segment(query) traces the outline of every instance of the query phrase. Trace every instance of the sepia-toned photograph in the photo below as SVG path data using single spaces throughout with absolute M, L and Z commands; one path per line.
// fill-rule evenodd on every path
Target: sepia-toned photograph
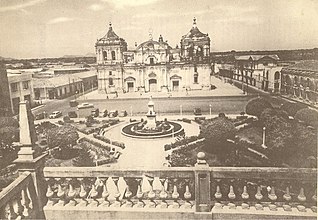
M 317 218 L 318 78 L 318 0 L 0 0 L 0 219 L 69 220 L 140 219 L 225 220 L 313 220 Z

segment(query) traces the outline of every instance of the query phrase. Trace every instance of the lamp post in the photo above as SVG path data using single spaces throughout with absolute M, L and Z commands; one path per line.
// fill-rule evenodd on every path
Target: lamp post
M 261 146 L 265 149 L 267 149 L 267 146 L 265 144 L 265 139 L 266 129 L 267 128 L 263 127 L 263 141 Z
M 182 116 L 182 105 L 180 105 L 180 116 Z
M 211 110 L 212 106 L 213 105 L 209 104 L 209 111 L 210 117 L 212 113 L 212 108 Z
M 97 162 L 98 159 L 98 156 L 96 154 L 95 157 L 95 163 L 97 168 L 98 164 L 98 160 Z

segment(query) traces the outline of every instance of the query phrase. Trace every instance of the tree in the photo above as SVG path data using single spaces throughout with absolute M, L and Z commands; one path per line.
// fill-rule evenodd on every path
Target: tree
M 62 150 L 66 148 L 72 148 L 76 143 L 79 137 L 78 133 L 75 128 L 70 125 L 64 125 L 60 127 L 51 128 L 51 129 L 47 131 L 48 143 L 48 147 L 51 148 L 60 147 L 61 149 Z
M 265 98 L 259 97 L 258 98 L 252 99 L 247 103 L 245 112 L 250 115 L 251 115 L 255 116 L 259 118 L 263 110 L 267 108 L 273 108 L 270 102 L 268 102 Z
M 90 167 L 94 166 L 94 161 L 93 157 L 89 151 L 87 149 L 83 148 L 80 151 L 79 149 L 79 153 L 78 157 L 74 158 L 72 161 L 73 165 L 79 167 Z
M 305 123 L 306 124 L 314 127 L 318 127 L 318 112 L 316 110 L 307 108 L 303 108 L 296 113 L 294 118 Z
M 227 139 L 232 139 L 236 136 L 237 131 L 234 125 L 229 119 L 221 117 L 219 117 L 211 120 L 207 120 L 201 125 L 200 132 L 200 136 L 204 138 L 205 138 L 205 147 L 207 151 L 216 153 L 220 155 L 221 156 L 226 156 L 229 152 L 231 150 L 231 146 L 230 145 L 227 141 Z
M 19 124 L 17 120 L 13 118 L 9 117 L 0 117 L 0 126 L 1 124 L 0 131 L 0 149 L 1 151 L 5 151 L 7 149 L 12 148 L 12 143 L 18 141 L 19 141 Z M 1 152 L 0 154 L 1 156 Z
M 289 118 L 288 114 L 284 111 L 276 109 L 270 108 L 266 108 L 268 109 L 263 110 L 259 118 L 260 122 L 269 130 L 272 130 L 280 120 L 289 120 Z
M 285 103 L 281 106 L 281 110 L 285 111 L 287 112 L 289 116 L 295 117 L 295 114 L 300 110 L 306 108 L 308 108 L 307 105 L 300 103 L 296 102 L 298 103 L 285 102 L 287 103 Z

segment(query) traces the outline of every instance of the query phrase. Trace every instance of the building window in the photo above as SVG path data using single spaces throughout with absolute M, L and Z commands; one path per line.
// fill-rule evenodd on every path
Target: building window
M 198 82 L 198 74 L 194 74 L 194 83 L 197 84 Z
M 29 81 L 25 81 L 23 82 L 22 83 L 24 91 L 25 89 L 26 91 L 29 87 Z
M 109 71 L 109 76 L 112 76 L 112 71 Z
M 113 51 L 111 52 L 112 60 L 116 60 L 115 53 L 115 51 Z
M 107 52 L 105 51 L 103 51 L 103 59 L 106 60 L 107 60 Z
M 194 72 L 197 73 L 197 68 L 198 67 L 194 66 Z
M 111 78 L 109 78 L 109 86 L 112 86 L 113 84 L 113 79 Z
M 280 79 L 280 75 L 279 72 L 275 72 L 274 78 L 275 80 L 279 80 Z
M 15 92 L 18 91 L 18 83 L 12 83 L 10 84 L 11 90 L 11 92 Z
M 152 64 L 153 66 L 154 62 L 154 58 L 150 58 L 150 64 Z

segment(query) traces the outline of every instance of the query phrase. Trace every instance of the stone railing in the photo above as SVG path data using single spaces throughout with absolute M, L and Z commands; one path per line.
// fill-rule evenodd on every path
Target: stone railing
M 48 184 L 46 196 L 48 200 L 44 210 L 47 219 L 67 219 L 71 216 L 80 219 L 89 217 L 93 219 L 108 218 L 153 218 L 157 216 L 164 218 L 200 219 L 205 218 L 222 219 L 235 218 L 238 214 L 243 219 L 265 218 L 278 219 L 292 218 L 297 219 L 315 219 L 317 198 L 316 194 L 317 182 L 317 169 L 257 168 L 209 167 L 201 155 L 195 167 L 151 169 L 144 170 L 138 169 L 117 169 L 106 167 L 76 168 L 48 167 L 44 169 L 44 176 Z
M 36 193 L 31 174 L 30 172 L 23 172 L 19 177 L 8 186 L 0 192 L 0 219 L 18 219 L 29 218 L 34 219 L 38 217 L 37 213 L 39 208 L 38 206 Z

